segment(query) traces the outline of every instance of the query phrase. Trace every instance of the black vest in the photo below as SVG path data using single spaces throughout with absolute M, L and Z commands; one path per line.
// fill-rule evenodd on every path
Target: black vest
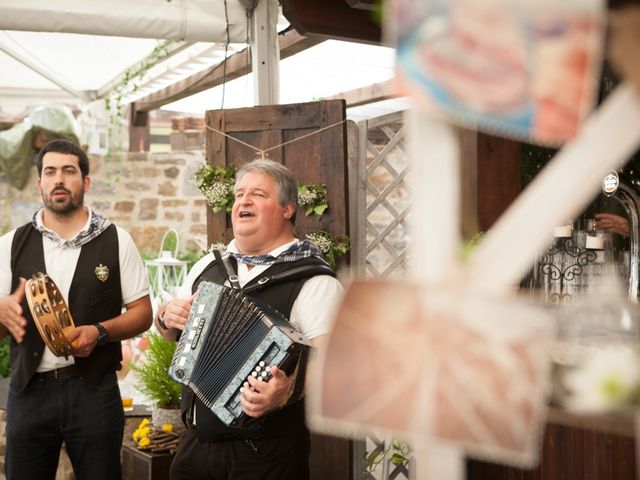
M 227 427 L 197 398 L 189 388 L 183 388 L 182 405 L 183 418 L 185 418 L 193 402 L 196 410 L 196 429 L 200 441 L 215 441 L 277 437 L 298 434 L 306 434 L 304 398 L 276 412 L 269 414 L 261 425 L 254 429 L 239 429 Z M 321 273 L 335 276 L 334 272 L 328 267 L 324 270 L 314 272 L 310 270 L 281 281 L 277 279 L 255 288 L 261 279 L 303 266 L 319 265 L 328 266 L 324 261 L 311 257 L 299 261 L 276 264 L 268 268 L 263 275 L 253 279 L 242 288 L 250 291 L 247 295 L 266 303 L 289 319 L 293 304 L 306 280 Z M 193 284 L 193 293 L 201 281 L 209 281 L 222 285 L 227 279 L 224 268 L 214 260 L 203 272 Z M 235 258 L 230 257 L 230 263 L 236 268 Z
M 112 224 L 100 235 L 82 247 L 69 291 L 68 306 L 76 326 L 91 324 L 116 317 L 121 313 L 122 301 L 119 260 L 119 251 L 116 227 Z M 26 335 L 20 344 L 11 337 L 11 384 L 17 393 L 22 392 L 31 379 L 41 360 L 45 345 L 33 320 L 26 299 L 22 303 L 24 316 L 27 320 Z M 16 230 L 11 249 L 12 291 L 18 286 L 20 277 L 29 278 L 38 271 L 46 274 L 42 236 L 30 223 L 20 227 Z M 122 354 L 120 342 L 110 342 L 104 346 L 97 346 L 89 357 L 76 357 L 75 362 L 78 366 L 85 381 L 90 385 L 95 385 L 106 373 L 113 372 L 121 367 Z M 108 268 L 108 277 L 105 282 L 98 280 L 95 269 L 100 263 Z

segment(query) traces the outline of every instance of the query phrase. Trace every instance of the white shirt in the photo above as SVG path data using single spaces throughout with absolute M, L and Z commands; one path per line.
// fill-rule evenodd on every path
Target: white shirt
M 342 296 L 343 288 L 339 281 L 328 275 L 317 275 L 306 280 L 293 304 L 289 321 L 309 340 L 329 333 L 335 311 Z M 215 259 L 211 252 L 199 260 L 191 269 L 180 291 L 180 297 L 190 297 L 194 282 L 211 262 Z M 241 287 L 266 271 L 271 265 L 255 265 L 250 271 L 246 264 L 238 262 L 238 279 Z M 295 239 L 267 253 L 275 257 L 300 240 Z M 232 239 L 226 250 L 231 253 L 239 253 L 236 244 Z M 229 286 L 228 280 L 225 285 Z
M 132 239 L 128 232 L 116 226 L 117 235 L 119 244 L 119 259 L 121 288 L 123 303 L 127 304 L 149 294 L 148 278 L 142 260 Z M 70 246 L 54 232 L 50 230 L 57 240 L 42 235 L 45 266 L 47 274 L 54 280 L 67 304 L 70 286 L 74 275 L 81 249 Z M 16 229 L 0 237 L 0 299 L 11 294 L 11 247 Z M 73 358 L 56 357 L 45 345 L 44 353 L 37 371 L 40 372 L 62 367 L 75 363 Z M 89 214 L 87 222 L 78 235 L 89 228 L 91 217 L 91 209 L 84 207 Z M 42 209 L 38 214 L 37 223 L 42 226 Z

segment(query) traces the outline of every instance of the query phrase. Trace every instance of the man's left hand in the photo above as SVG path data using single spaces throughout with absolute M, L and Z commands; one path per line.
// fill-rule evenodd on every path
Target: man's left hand
M 98 331 L 96 327 L 92 325 L 81 325 L 83 326 L 78 326 L 67 335 L 67 339 L 72 347 L 72 352 L 73 356 L 82 357 L 86 357 L 91 354 L 96 345 L 98 337 Z
M 241 397 L 241 402 L 245 413 L 252 417 L 258 417 L 285 405 L 294 379 L 289 377 L 281 370 L 274 366 L 271 369 L 272 378 L 267 382 L 249 376 L 247 381 L 249 385 L 244 387 Z

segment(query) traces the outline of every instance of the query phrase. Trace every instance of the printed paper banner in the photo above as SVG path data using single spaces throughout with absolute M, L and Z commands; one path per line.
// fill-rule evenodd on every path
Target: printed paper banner
M 389 32 L 397 47 L 398 76 L 401 83 L 418 103 L 439 116 L 471 128 L 546 144 L 557 145 L 575 136 L 583 119 L 593 107 L 600 73 L 604 23 L 603 4 L 602 0 L 535 0 L 396 0 L 391 3 Z
M 452 291 L 430 292 L 414 284 L 372 281 L 354 283 L 350 287 L 338 312 L 325 355 L 318 359 L 308 396 L 309 420 L 313 430 L 348 436 L 360 436 L 381 432 L 455 445 L 472 455 L 518 465 L 531 465 L 536 462 L 544 416 L 549 364 L 548 351 L 553 335 L 553 324 L 543 311 L 512 300 L 492 300 Z

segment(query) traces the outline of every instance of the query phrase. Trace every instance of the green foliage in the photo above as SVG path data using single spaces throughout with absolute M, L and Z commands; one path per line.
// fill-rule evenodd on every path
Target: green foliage
M 371 452 L 365 452 L 363 458 L 366 465 L 366 469 L 365 474 L 373 474 L 377 467 L 387 458 L 394 465 L 402 465 L 408 463 L 412 453 L 410 446 L 406 443 L 398 440 L 392 440 L 388 446 L 382 450 L 377 449 Z
M 154 331 L 147 335 L 148 348 L 144 353 L 141 360 L 136 364 L 131 364 L 131 368 L 137 380 L 135 388 L 154 402 L 157 406 L 170 408 L 179 406 L 181 395 L 181 385 L 174 381 L 167 373 L 176 348 L 176 342 L 167 340 Z
M 214 213 L 224 209 L 228 213 L 230 213 L 235 199 L 234 195 L 235 171 L 232 167 L 214 167 L 205 163 L 196 173 L 196 184 Z
M 328 232 L 321 230 L 305 236 L 318 247 L 331 267 L 335 270 L 336 268 L 337 259 L 341 256 L 346 254 L 350 249 L 350 238 L 346 235 L 339 235 L 335 236 Z
M 10 337 L 11 336 L 7 335 L 0 340 L 0 378 L 7 378 L 10 374 Z
M 305 208 L 305 215 L 308 216 L 314 213 L 319 220 L 329 207 L 327 199 L 327 195 L 326 186 L 323 184 L 301 184 L 298 188 L 298 205 L 303 208 Z

